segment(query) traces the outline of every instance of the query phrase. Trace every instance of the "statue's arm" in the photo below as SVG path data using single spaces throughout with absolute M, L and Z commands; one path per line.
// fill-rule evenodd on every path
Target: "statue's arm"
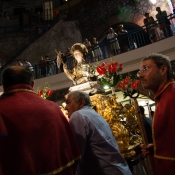
M 55 48 L 55 52 L 57 53 L 57 67 L 60 68 L 61 63 L 63 63 L 61 56 L 61 51 L 57 51 Z
M 57 51 L 55 48 L 55 52 L 57 53 L 57 67 L 60 68 L 60 65 L 63 64 L 63 68 L 64 72 L 68 78 L 72 81 L 73 81 L 74 86 L 76 84 L 75 80 L 74 82 L 75 76 L 72 74 L 71 73 L 67 68 L 67 66 L 63 61 L 61 55 L 61 51 Z
M 76 85 L 75 79 L 75 75 L 72 73 L 67 69 L 67 65 L 65 64 L 63 64 L 63 68 L 64 72 L 68 78 L 72 81 L 73 81 L 73 84 Z

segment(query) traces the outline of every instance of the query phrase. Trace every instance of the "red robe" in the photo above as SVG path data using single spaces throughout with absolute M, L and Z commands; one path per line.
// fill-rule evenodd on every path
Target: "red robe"
M 153 133 L 154 153 L 155 163 L 156 175 L 175 175 L 175 83 L 172 79 L 160 87 L 158 91 L 155 95 L 156 107 L 156 109 L 153 120 Z
M 7 136 L 7 130 L 3 120 L 1 116 L 1 113 L 0 116 L 0 138 Z
M 42 99 L 41 97 L 34 92 L 31 86 L 27 85 L 19 84 L 21 85 L 15 85 L 7 89 L 4 94 L 0 98 L 0 112 L 8 133 L 7 137 L 0 138 L 0 166 L 2 170 L 2 174 L 7 175 L 36 175 L 40 174 L 49 175 L 55 174 L 62 175 L 71 175 L 75 174 L 77 160 L 80 159 L 80 154 L 78 146 L 69 124 L 58 106 L 54 102 L 47 100 Z

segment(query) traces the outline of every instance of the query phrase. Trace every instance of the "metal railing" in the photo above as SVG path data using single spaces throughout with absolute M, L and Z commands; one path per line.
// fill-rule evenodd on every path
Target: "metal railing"
M 144 27 L 139 27 L 132 30 L 128 31 L 128 33 L 117 37 L 110 40 L 106 40 L 99 43 L 99 44 L 89 48 L 89 51 L 86 57 L 86 61 L 87 63 L 91 63 L 105 59 L 118 54 L 142 47 L 152 43 L 150 36 L 149 38 L 149 34 L 147 31 L 147 26 L 142 26 Z M 34 74 L 35 79 L 41 78 L 44 77 L 49 76 L 63 72 L 63 68 L 62 67 L 58 68 L 57 66 L 56 59 L 50 61 L 45 63 L 41 66 L 42 65 L 34 65 L 30 68 Z M 14 63 L 12 60 L 22 51 L 29 45 L 38 37 L 37 36 L 32 38 L 30 38 L 9 55 L 9 59 L 6 60 L 6 62 L 1 62 L 0 75 L 5 67 L 5 65 L 13 65 Z M 70 70 L 74 67 L 75 63 L 74 58 L 73 60 L 71 55 L 66 57 L 65 58 L 65 62 Z M 155 21 L 152 26 L 153 27 L 154 27 L 159 37 L 158 41 L 162 39 L 166 37 L 161 38 L 162 34 L 161 30 L 159 30 L 159 26 L 158 21 Z M 168 16 L 168 20 L 171 21 L 172 29 L 174 34 L 175 34 L 175 30 L 173 30 L 174 23 L 171 20 L 175 18 L 175 14 L 172 14 Z M 168 33 L 167 24 L 165 20 L 163 22 L 165 26 L 167 34 L 167 37 L 170 37 L 170 34 Z M 115 44 L 117 41 L 120 46 L 120 52 L 118 49 Z M 126 45 L 127 47 L 124 46 Z

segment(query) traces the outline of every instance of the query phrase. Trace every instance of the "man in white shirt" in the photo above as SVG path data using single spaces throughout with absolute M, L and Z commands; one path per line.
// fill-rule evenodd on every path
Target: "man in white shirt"
M 70 91 L 66 96 L 66 106 L 65 108 L 68 112 L 68 116 L 70 119 L 69 123 L 75 135 L 82 157 L 78 164 L 76 175 L 131 175 L 129 168 L 125 160 L 122 156 L 119 150 L 118 145 L 107 122 L 95 111 L 91 107 L 91 102 L 88 94 L 84 92 L 78 91 Z

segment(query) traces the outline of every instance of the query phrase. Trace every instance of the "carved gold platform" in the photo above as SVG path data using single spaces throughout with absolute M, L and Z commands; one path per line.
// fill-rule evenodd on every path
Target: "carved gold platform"
M 133 158 L 135 155 L 134 147 L 135 148 L 141 143 L 141 139 L 139 127 L 135 115 L 134 107 L 130 105 L 122 106 L 122 104 L 117 102 L 116 97 L 115 95 L 111 95 L 111 96 L 99 94 L 96 94 L 90 97 L 93 105 L 93 109 L 97 111 L 108 123 L 110 126 L 114 136 L 116 139 L 120 150 L 123 156 L 128 159 Z

